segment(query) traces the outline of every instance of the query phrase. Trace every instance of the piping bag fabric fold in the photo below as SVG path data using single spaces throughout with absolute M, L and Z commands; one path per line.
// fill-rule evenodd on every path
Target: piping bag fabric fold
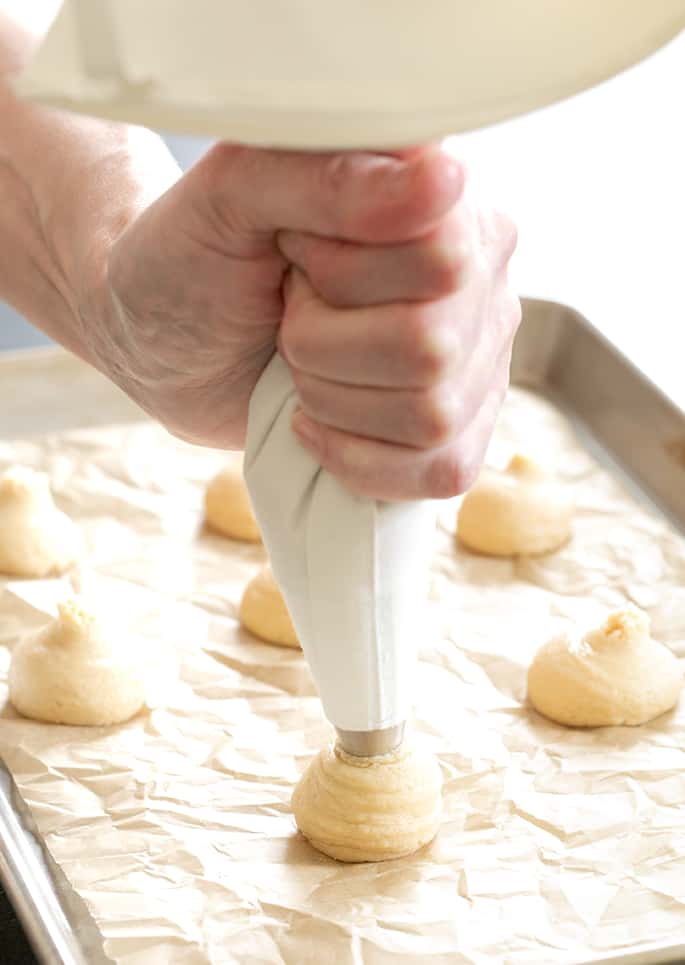
M 299 444 L 291 428 L 291 419 L 298 404 L 294 385 L 285 361 L 277 354 L 266 368 L 253 393 L 250 404 L 244 471 L 249 492 L 276 578 L 282 589 L 327 717 L 338 729 L 362 731 L 391 727 L 407 719 L 412 703 L 412 687 L 420 635 L 424 632 L 428 578 L 435 528 L 435 504 L 429 501 L 383 502 L 353 495 Z

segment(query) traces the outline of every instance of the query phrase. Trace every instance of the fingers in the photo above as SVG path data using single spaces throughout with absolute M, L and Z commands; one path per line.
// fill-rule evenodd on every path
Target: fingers
M 464 491 L 472 483 L 478 471 L 507 388 L 512 345 L 521 316 L 519 299 L 503 285 L 480 303 L 470 306 L 476 317 L 478 337 L 471 349 L 454 356 L 453 369 L 446 368 L 425 386 L 413 389 L 343 383 L 318 377 L 297 369 L 293 371 L 301 406 L 293 421 L 293 430 L 318 461 L 355 493 L 381 499 L 446 498 Z M 352 318 L 359 311 L 342 312 Z
M 303 276 L 295 270 L 287 294 L 285 313 L 279 335 L 279 349 L 292 368 L 319 378 L 352 385 L 399 388 L 419 388 L 431 385 L 440 380 L 458 359 L 471 335 L 464 321 L 460 330 L 455 324 L 450 300 L 421 303 L 402 303 L 355 309 L 337 309 L 329 307 L 316 294 Z
M 512 342 L 520 320 L 520 302 L 506 284 L 506 268 L 516 240 L 514 227 L 503 217 L 467 208 L 451 224 L 452 240 L 461 230 L 472 245 L 464 281 L 450 279 L 448 296 L 409 301 L 432 282 L 426 264 L 432 267 L 430 243 L 440 234 L 399 246 L 376 246 L 361 253 L 355 245 L 332 247 L 329 239 L 284 236 L 280 251 L 299 267 L 292 270 L 279 346 L 292 370 L 302 408 L 294 418 L 293 429 L 319 462 L 356 493 L 382 499 L 445 498 L 466 490 L 479 470 L 507 385 Z M 396 276 L 384 263 L 385 254 L 406 259 Z M 364 288 L 364 273 L 380 267 L 372 287 Z M 361 308 L 343 289 L 361 288 Z M 343 301 L 343 307 L 331 307 L 328 301 Z M 334 258 L 339 270 L 337 280 L 331 263 Z
M 439 227 L 420 239 L 400 244 L 367 246 L 296 232 L 281 232 L 278 239 L 279 249 L 288 261 L 296 266 L 305 274 L 320 297 L 332 307 L 368 306 L 392 302 L 430 300 L 444 297 L 464 286 L 468 273 L 468 245 L 457 219 L 448 217 Z
M 462 166 L 436 146 L 430 146 L 398 157 L 362 152 L 332 154 L 263 150 L 222 143 L 217 145 L 191 170 L 189 177 L 208 207 L 207 216 L 215 219 L 219 231 L 270 232 L 287 229 L 364 243 L 401 242 L 420 236 L 437 224 L 461 196 L 464 178 Z
M 451 210 L 437 227 L 423 236 L 404 243 L 365 245 L 294 231 L 279 232 L 278 248 L 287 261 L 300 269 L 320 297 L 330 306 L 342 308 L 377 305 L 401 301 L 428 301 L 442 298 L 465 288 L 474 277 L 506 278 L 507 267 L 517 244 L 517 228 L 507 216 L 499 212 L 480 209 L 474 210 L 468 204 L 460 204 Z
M 503 386 L 498 386 L 491 389 L 474 419 L 457 440 L 442 448 L 422 451 L 353 435 L 312 422 L 300 411 L 293 417 L 293 429 L 297 437 L 319 462 L 353 492 L 359 495 L 382 500 L 398 500 L 432 498 L 441 499 L 457 495 L 467 490 L 477 477 L 504 395 Z
M 520 319 L 520 306 L 517 298 L 505 287 L 496 295 L 488 289 L 483 293 L 466 290 L 441 300 L 350 309 L 333 309 L 320 299 L 299 271 L 294 271 L 287 292 L 285 313 L 279 333 L 279 349 L 297 377 L 310 376 L 320 380 L 351 386 L 400 389 L 429 389 L 450 377 L 455 378 L 463 363 L 477 352 L 486 365 L 510 342 Z
M 292 371 L 301 408 L 309 419 L 327 427 L 364 437 L 421 449 L 439 448 L 449 444 L 471 423 L 483 401 L 483 397 L 492 386 L 507 386 L 510 341 L 496 354 L 480 357 L 480 353 L 471 360 L 466 371 L 426 389 L 410 390 L 350 386 Z
M 466 419 L 467 406 L 459 393 L 447 385 L 428 390 L 410 390 L 355 387 L 294 373 L 298 397 L 303 413 L 310 419 L 326 427 L 369 438 L 421 448 L 444 445 L 452 435 L 456 426 Z

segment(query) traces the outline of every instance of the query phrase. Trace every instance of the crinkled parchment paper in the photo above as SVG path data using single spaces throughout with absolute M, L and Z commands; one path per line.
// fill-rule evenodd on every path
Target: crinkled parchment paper
M 99 730 L 47 726 L 21 720 L 5 702 L 0 723 L 0 748 L 53 856 L 91 911 L 112 960 L 127 965 L 193 965 L 210 962 L 366 965 L 393 963 L 573 963 L 645 942 L 683 941 L 685 915 L 685 706 L 641 728 L 569 731 L 542 719 L 525 704 L 525 670 L 538 645 L 570 624 L 591 625 L 606 609 L 630 599 L 650 612 L 655 636 L 685 656 L 685 546 L 660 519 L 638 504 L 580 448 L 566 422 L 545 403 L 516 390 L 508 402 L 490 453 L 490 462 L 501 465 L 516 447 L 543 455 L 574 489 L 579 510 L 572 544 L 546 559 L 501 561 L 474 556 L 454 546 L 455 501 L 441 506 L 431 593 L 431 615 L 422 642 L 415 726 L 440 757 L 445 781 L 445 818 L 436 842 L 413 857 L 383 864 L 345 866 L 321 856 L 297 835 L 289 806 L 292 787 L 311 756 L 330 735 L 301 654 L 258 642 L 240 629 L 236 618 L 242 588 L 264 558 L 262 548 L 230 542 L 201 529 L 202 486 L 224 457 L 178 443 L 154 426 L 72 432 L 34 443 L 0 444 L 0 467 L 17 460 L 49 471 L 58 501 L 82 526 L 99 590 L 147 634 L 155 632 L 179 658 L 179 678 L 166 686 L 165 703 L 121 727 Z M 10 649 L 20 633 L 40 625 L 66 586 L 58 581 L 0 583 L 0 683 L 3 698 Z

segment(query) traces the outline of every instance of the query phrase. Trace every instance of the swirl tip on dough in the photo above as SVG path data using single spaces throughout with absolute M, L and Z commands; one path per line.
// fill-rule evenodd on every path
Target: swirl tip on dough
M 554 551 L 570 538 L 573 508 L 571 501 L 563 486 L 549 476 L 536 461 L 520 453 L 515 453 L 504 471 L 485 468 L 472 488 L 465 496 L 460 507 L 457 520 L 457 533 L 462 544 L 474 551 L 494 556 L 538 555 Z
M 585 641 L 595 649 L 612 647 L 618 644 L 628 646 L 640 644 L 650 635 L 650 623 L 648 615 L 636 606 L 630 604 L 620 610 L 610 613 L 600 627 L 587 633 Z
M 241 600 L 239 612 L 240 621 L 245 628 L 263 640 L 284 646 L 295 648 L 300 646 L 297 634 L 282 594 L 275 580 L 271 567 L 267 564 L 258 572 L 246 586 Z
M 54 505 L 47 475 L 22 466 L 13 466 L 0 477 L 0 572 L 16 576 L 33 578 L 62 573 L 76 561 L 81 553 L 81 543 L 78 531 L 73 522 Z
M 609 615 L 601 626 L 574 640 L 567 635 L 556 637 L 544 644 L 535 657 L 528 671 L 528 695 L 533 706 L 546 717 L 567 726 L 584 727 L 640 725 L 664 713 L 677 703 L 682 685 L 682 671 L 676 657 L 668 648 L 652 639 L 647 614 L 632 605 Z
M 519 453 L 515 453 L 511 458 L 505 470 L 507 474 L 525 479 L 543 480 L 547 478 L 547 475 L 540 464 L 525 454 Z
M 208 483 L 205 493 L 205 516 L 208 526 L 221 534 L 230 538 L 250 542 L 261 542 L 261 534 L 252 507 L 242 471 L 242 460 L 233 460 L 226 464 Z
M 81 598 L 74 597 L 57 604 L 58 615 L 57 622 L 59 629 L 54 638 L 56 644 L 68 645 L 77 644 L 98 647 L 101 639 L 101 633 L 99 623 L 94 613 L 89 610 Z
M 383 757 L 361 758 L 350 756 L 337 744 L 323 749 L 310 763 L 294 790 L 292 806 L 298 828 L 316 849 L 329 856 L 344 862 L 365 862 L 389 860 L 411 854 L 432 840 L 437 832 L 442 814 L 442 782 L 440 769 L 435 756 L 407 742 L 399 748 Z
M 134 648 L 117 640 L 81 599 L 75 598 L 58 605 L 58 617 L 36 633 L 21 640 L 13 649 L 9 674 L 9 697 L 16 710 L 26 717 L 45 722 L 74 725 L 105 726 L 126 721 L 141 709 L 145 701 L 145 686 L 142 672 Z

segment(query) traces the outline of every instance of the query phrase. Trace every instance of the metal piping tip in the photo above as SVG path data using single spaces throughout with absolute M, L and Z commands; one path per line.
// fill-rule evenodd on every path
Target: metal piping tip
M 349 731 L 336 728 L 339 742 L 344 751 L 352 756 L 361 757 L 374 757 L 390 753 L 401 744 L 404 737 L 405 721 L 390 728 L 365 731 Z

